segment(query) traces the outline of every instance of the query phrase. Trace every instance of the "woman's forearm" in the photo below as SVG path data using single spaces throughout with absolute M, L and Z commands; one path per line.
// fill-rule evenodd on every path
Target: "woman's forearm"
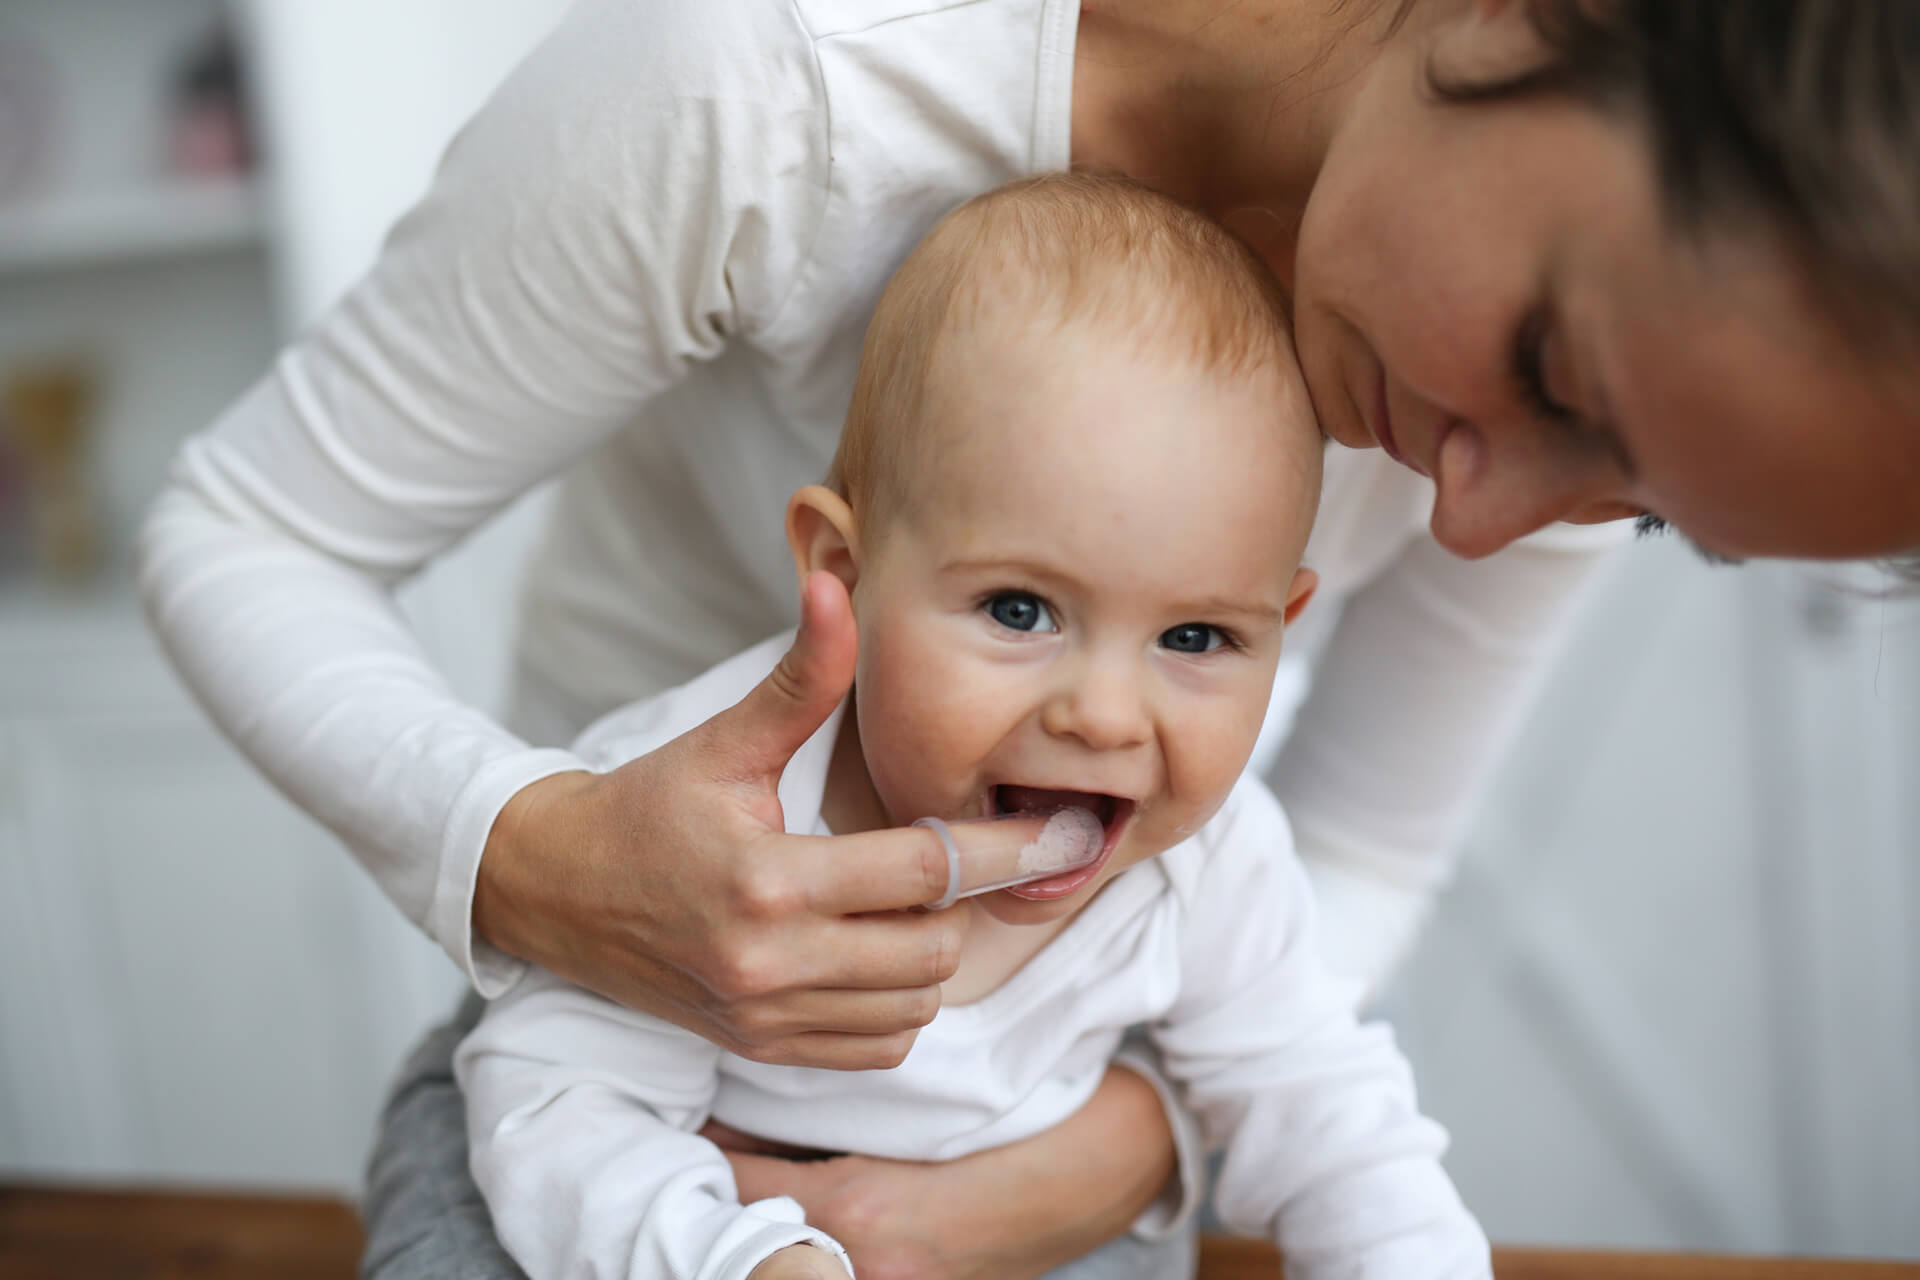
M 199 442 L 181 462 L 184 477 L 156 503 L 140 538 L 140 587 L 153 625 L 180 674 L 218 724 L 275 784 L 345 841 L 393 902 L 478 979 L 470 921 L 473 872 L 498 807 L 531 780 L 579 764 L 563 753 L 536 751 L 452 695 L 399 615 L 379 581 L 239 509 L 223 509 L 206 492 L 221 490 L 219 442 Z
M 996 1232 L 1008 1253 L 1036 1264 L 1036 1275 L 1075 1259 L 1126 1233 L 1163 1191 L 1176 1172 L 1176 1153 L 1171 1127 L 1160 1096 L 1146 1080 L 1127 1067 L 1115 1065 L 1087 1104 L 1056 1128 L 1019 1143 L 969 1158 L 978 1164 L 966 1170 L 962 1216 L 981 1219 L 965 1226 L 990 1240 Z
M 763 1146 L 729 1154 L 743 1201 L 785 1195 L 799 1200 L 812 1223 L 844 1243 L 865 1280 L 1031 1280 L 1122 1236 L 1163 1191 L 1176 1168 L 1175 1143 L 1162 1102 L 1151 1084 L 1127 1067 L 1114 1065 L 1089 1103 L 1057 1126 L 1028 1139 L 945 1163 L 915 1163 L 856 1156 L 800 1163 L 761 1153 Z

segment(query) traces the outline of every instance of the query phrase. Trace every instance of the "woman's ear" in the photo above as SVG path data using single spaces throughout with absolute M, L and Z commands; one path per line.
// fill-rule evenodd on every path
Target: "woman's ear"
M 859 574 L 859 550 L 857 520 L 849 504 L 838 494 L 824 486 L 815 484 L 803 487 L 790 498 L 786 514 L 786 532 L 798 579 L 803 581 L 811 571 L 823 570 L 838 576 L 851 596 Z
M 1289 588 L 1283 612 L 1283 626 L 1291 626 L 1312 597 L 1318 585 L 1317 572 L 1303 567 L 1296 570 Z

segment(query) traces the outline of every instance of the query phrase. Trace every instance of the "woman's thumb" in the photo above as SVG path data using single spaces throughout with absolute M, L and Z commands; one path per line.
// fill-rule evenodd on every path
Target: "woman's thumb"
M 801 622 L 793 644 L 768 676 L 722 717 L 735 769 L 750 776 L 777 775 L 841 702 L 853 684 L 858 640 L 849 595 L 839 577 L 824 571 L 813 571 L 801 584 Z

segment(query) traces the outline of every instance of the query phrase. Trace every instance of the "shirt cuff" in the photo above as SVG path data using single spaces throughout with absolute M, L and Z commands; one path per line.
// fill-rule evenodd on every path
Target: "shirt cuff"
M 526 970 L 526 962 L 510 956 L 474 934 L 472 921 L 473 903 L 479 865 L 487 838 L 501 810 L 512 796 L 535 781 L 564 772 L 588 770 L 579 758 L 566 751 L 543 749 L 517 753 L 490 763 L 471 779 L 456 799 L 441 847 L 433 895 L 426 922 L 427 930 L 483 997 L 492 999 L 506 992 Z
M 1184 1229 L 1206 1198 L 1205 1151 L 1197 1121 L 1184 1106 L 1163 1073 L 1158 1053 L 1146 1042 L 1129 1040 L 1115 1056 L 1112 1063 L 1128 1068 L 1148 1082 L 1161 1101 L 1174 1140 L 1176 1169 L 1158 1198 L 1135 1220 L 1131 1233 L 1143 1239 L 1155 1241 L 1167 1239 Z
M 851 1277 L 853 1266 L 844 1248 L 831 1237 L 806 1224 L 802 1207 L 790 1197 L 775 1197 L 746 1204 L 708 1254 L 707 1263 L 701 1267 L 696 1280 L 746 1280 L 754 1268 L 778 1250 L 802 1243 L 819 1248 L 836 1258 Z

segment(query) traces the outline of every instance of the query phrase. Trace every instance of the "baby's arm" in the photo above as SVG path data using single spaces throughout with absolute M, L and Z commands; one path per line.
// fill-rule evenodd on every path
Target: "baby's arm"
M 1156 1032 L 1169 1073 L 1183 1088 L 1210 1144 L 1227 1147 L 1215 1198 L 1217 1210 L 1229 1227 L 1276 1240 L 1292 1280 L 1451 1280 L 1491 1276 L 1487 1241 L 1439 1164 L 1447 1135 L 1417 1110 L 1410 1068 L 1384 1026 L 1358 1026 L 1352 1011 L 1359 985 L 1332 978 L 1322 969 L 1313 928 L 1311 891 L 1293 854 L 1285 819 L 1266 788 L 1247 781 L 1240 786 L 1216 822 L 1222 837 L 1201 869 L 1186 921 L 1181 996 Z
M 832 1269 L 795 1269 L 811 1258 L 779 1255 L 792 1245 L 809 1245 L 829 1267 L 843 1267 L 844 1253 L 833 1239 L 805 1225 L 800 1205 L 783 1197 L 740 1206 L 730 1167 L 718 1148 L 695 1132 L 707 1120 L 716 1091 L 720 1050 L 688 1032 L 613 1004 L 536 969 L 494 1005 L 456 1053 L 455 1068 L 466 1099 L 472 1169 L 505 1247 L 534 1280 L 584 1276 L 655 1280 L 754 1280 L 836 1274 Z
M 749 1280 L 849 1280 L 849 1271 L 833 1255 L 809 1245 L 794 1245 L 781 1249 L 758 1265 L 751 1274 Z

